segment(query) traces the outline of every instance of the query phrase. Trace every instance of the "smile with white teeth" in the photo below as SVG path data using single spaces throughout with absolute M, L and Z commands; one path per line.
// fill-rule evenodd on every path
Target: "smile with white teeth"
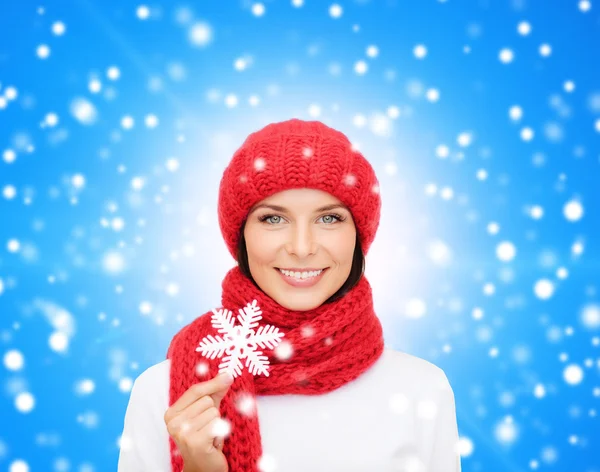
M 295 272 L 289 271 L 282 269 L 277 269 L 286 276 L 291 277 L 302 280 L 305 279 L 318 276 L 323 270 L 304 272 Z

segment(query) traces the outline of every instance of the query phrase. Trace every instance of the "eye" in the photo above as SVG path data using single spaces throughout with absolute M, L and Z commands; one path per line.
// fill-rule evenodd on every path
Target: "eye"
M 281 217 L 277 215 L 265 215 L 261 217 L 259 217 L 259 221 L 262 222 L 264 222 L 272 218 L 276 218 L 281 219 Z M 280 221 L 278 219 L 276 223 L 272 223 L 272 222 L 269 224 L 276 224 Z
M 327 214 L 329 215 L 325 215 L 321 218 L 323 218 L 325 223 L 333 223 L 337 222 L 334 220 L 340 221 L 344 221 L 344 219 L 341 215 L 337 214 Z M 327 218 L 329 218 L 328 220 L 324 220 Z
M 324 215 L 320 218 L 328 225 L 338 222 L 344 221 L 346 219 L 342 215 L 335 213 Z M 259 217 L 259 222 L 266 222 L 271 225 L 275 225 L 281 222 L 282 217 L 278 215 L 269 214 Z

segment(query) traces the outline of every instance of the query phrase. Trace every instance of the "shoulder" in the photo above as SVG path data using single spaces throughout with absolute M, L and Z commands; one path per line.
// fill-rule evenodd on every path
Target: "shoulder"
M 394 394 L 391 398 L 390 405 L 395 412 L 402 412 L 411 411 L 419 425 L 419 435 L 420 441 L 427 445 L 429 452 L 426 464 L 426 470 L 461 472 L 460 455 L 457 448 L 459 437 L 454 394 L 446 374 L 443 369 L 429 361 L 407 353 L 388 349 L 386 354 L 392 368 L 401 372 L 392 387 Z
M 168 408 L 169 386 L 169 375 L 170 361 L 166 360 L 152 366 L 143 371 L 134 381 L 124 420 L 123 431 L 119 442 L 120 448 L 118 467 L 118 471 L 163 470 L 170 470 L 169 437 L 164 420 L 164 414 Z
M 135 380 L 134 385 L 141 389 L 151 388 L 163 384 L 165 379 L 168 380 L 169 377 L 171 360 L 166 358 L 165 360 L 151 366 L 144 370 Z
M 170 358 L 149 367 L 145 370 L 135 379 L 130 396 L 140 402 L 151 403 L 162 406 L 165 405 L 165 411 L 168 407 L 169 392 Z
M 140 374 L 135 380 L 131 389 L 129 401 L 127 409 L 127 422 L 148 427 L 155 427 L 163 423 L 164 415 L 169 406 L 169 380 L 170 360 L 165 360 L 149 367 Z
M 421 392 L 428 391 L 435 391 L 452 390 L 449 381 L 443 369 L 431 362 L 419 357 L 400 351 L 386 347 L 382 356 L 382 365 L 389 375 L 393 375 L 398 382 L 410 386 L 413 390 L 417 390 Z

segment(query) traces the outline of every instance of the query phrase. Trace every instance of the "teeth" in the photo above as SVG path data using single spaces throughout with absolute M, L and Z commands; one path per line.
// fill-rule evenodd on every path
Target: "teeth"
M 293 272 L 281 269 L 279 269 L 284 275 L 298 279 L 304 279 L 314 277 L 319 275 L 322 271 L 323 270 L 304 272 Z

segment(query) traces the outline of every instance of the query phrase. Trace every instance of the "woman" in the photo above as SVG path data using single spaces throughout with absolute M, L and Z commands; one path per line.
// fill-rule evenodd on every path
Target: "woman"
M 342 133 L 316 121 L 293 119 L 268 125 L 247 138 L 224 171 L 219 190 L 219 222 L 227 247 L 239 264 L 227 272 L 222 283 L 222 307 L 236 313 L 255 299 L 263 314 L 259 324 L 275 326 L 283 336 L 277 348 L 261 347 L 268 360 L 268 375 L 250 373 L 248 365 L 233 375 L 218 375 L 222 357 L 211 358 L 196 350 L 202 340 L 219 333 L 213 325 L 213 310 L 197 318 L 173 337 L 165 360 L 142 373 L 134 383 L 125 418 L 119 462 L 119 472 L 177 472 L 334 471 L 459 472 L 458 435 L 453 391 L 443 370 L 424 360 L 384 346 L 382 327 L 374 312 L 371 287 L 364 274 L 364 260 L 379 225 L 381 203 L 378 182 L 371 166 Z

